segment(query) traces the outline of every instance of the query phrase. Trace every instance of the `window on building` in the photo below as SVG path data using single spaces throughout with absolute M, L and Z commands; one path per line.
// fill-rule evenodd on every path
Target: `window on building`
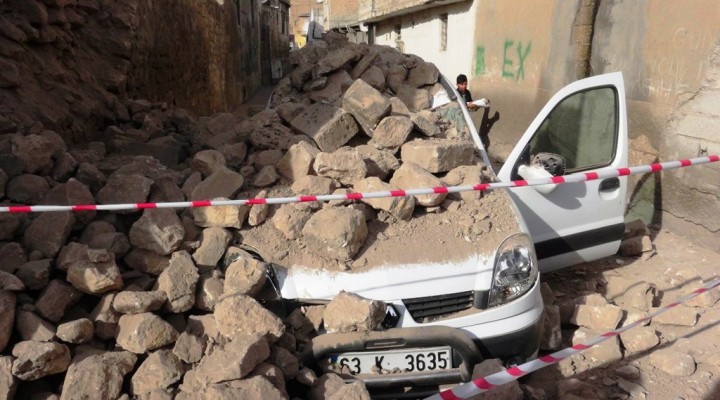
M 447 51 L 447 39 L 448 19 L 448 15 L 449 14 L 445 13 L 440 15 L 440 51 Z

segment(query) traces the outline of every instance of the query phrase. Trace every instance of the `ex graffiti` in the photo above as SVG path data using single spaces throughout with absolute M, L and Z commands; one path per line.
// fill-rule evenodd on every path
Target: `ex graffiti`
M 512 40 L 505 40 L 504 47 L 502 75 L 503 78 L 513 78 L 516 80 L 524 79 L 525 77 L 524 65 L 526 57 L 530 53 L 532 42 L 528 42 L 523 49 L 523 43 L 519 41 L 516 48 L 517 60 L 512 59 L 512 50 L 508 51 L 510 49 L 514 47 L 515 42 Z M 518 61 L 517 62 L 517 67 L 513 70 L 514 61 Z
M 504 45 L 502 68 L 502 77 L 516 80 L 525 79 L 525 63 L 530 52 L 532 45 L 531 40 L 524 45 L 520 40 L 516 46 L 514 40 L 505 40 Z M 483 76 L 487 71 L 485 58 L 487 49 L 483 46 L 476 46 L 474 76 Z

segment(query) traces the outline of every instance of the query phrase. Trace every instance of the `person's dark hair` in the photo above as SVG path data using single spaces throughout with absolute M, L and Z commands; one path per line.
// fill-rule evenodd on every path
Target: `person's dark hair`
M 465 74 L 461 74 L 457 76 L 456 80 L 456 84 L 458 84 L 463 83 L 468 81 L 467 77 Z

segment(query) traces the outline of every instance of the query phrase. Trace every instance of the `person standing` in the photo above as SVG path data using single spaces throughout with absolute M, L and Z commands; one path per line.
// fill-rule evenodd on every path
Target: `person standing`
M 480 108 L 484 108 L 489 107 L 490 103 L 487 99 L 483 98 L 477 101 L 473 101 L 471 93 L 468 88 L 468 80 L 466 74 L 461 74 L 457 76 L 456 81 L 457 89 L 462 99 L 464 100 L 467 107 L 470 111 L 476 111 Z
M 456 79 L 457 89 L 461 97 L 470 111 L 476 111 L 480 108 L 484 108 L 484 113 L 478 128 L 478 133 L 485 149 L 487 150 L 490 145 L 489 133 L 494 123 L 498 121 L 500 116 L 498 111 L 495 112 L 492 118 L 489 117 L 490 100 L 483 98 L 473 102 L 472 96 L 467 87 L 468 83 L 466 75 L 460 73 Z

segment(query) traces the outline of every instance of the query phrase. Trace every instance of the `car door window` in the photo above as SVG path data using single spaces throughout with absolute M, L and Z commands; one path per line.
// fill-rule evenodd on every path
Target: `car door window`
M 575 93 L 561 101 L 546 117 L 525 149 L 522 162 L 526 163 L 535 155 L 539 153 L 548 153 L 559 154 L 565 158 L 565 173 L 570 173 L 602 167 L 612 163 L 617 144 L 618 120 L 617 93 L 613 87 L 601 87 Z

